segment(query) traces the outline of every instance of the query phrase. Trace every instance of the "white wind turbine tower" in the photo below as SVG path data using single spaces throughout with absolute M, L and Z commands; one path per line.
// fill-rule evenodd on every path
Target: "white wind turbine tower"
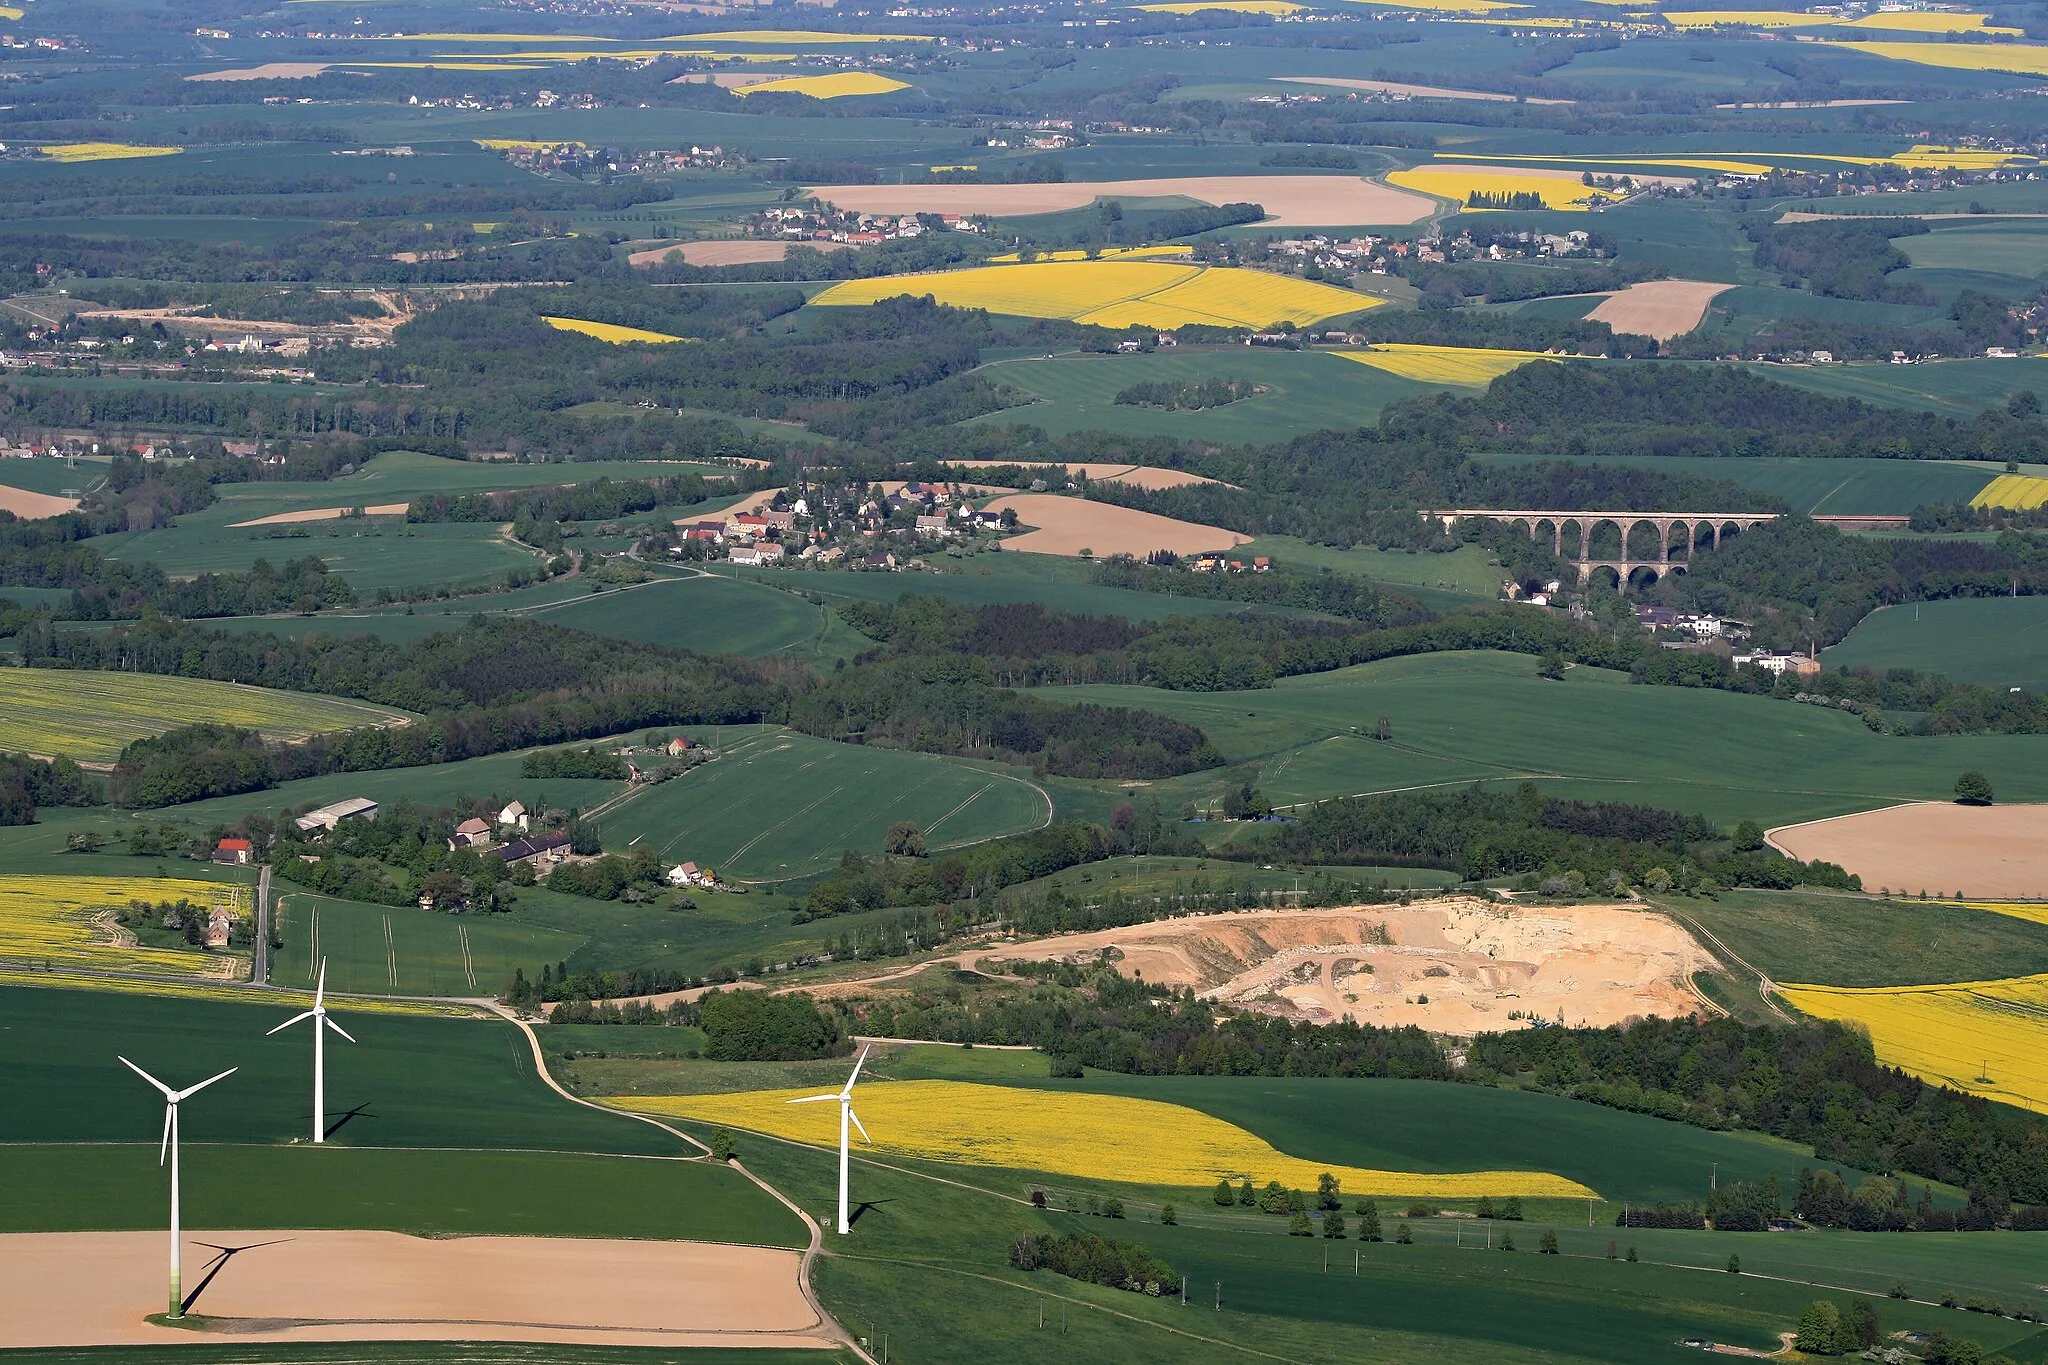
M 160 1167 L 167 1159 L 170 1172 L 170 1265 L 168 1318 L 182 1319 L 181 1272 L 181 1254 L 179 1106 L 182 1101 L 237 1070 L 233 1068 L 182 1090 L 173 1090 L 124 1057 L 120 1060 L 163 1094 L 167 1105 L 160 1155 Z
M 835 1093 L 788 1100 L 788 1104 L 830 1101 L 837 1101 L 840 1106 L 839 1163 L 837 1231 L 842 1236 L 850 1233 L 848 1184 L 849 1168 L 849 1123 L 859 1129 L 864 1142 L 873 1142 L 852 1108 L 852 1091 L 868 1052 L 864 1047 L 844 1087 Z
M 324 1036 L 327 1029 L 331 1029 L 350 1042 L 356 1041 L 330 1018 L 324 1004 L 325 957 L 321 959 L 314 1006 L 268 1031 L 266 1037 L 307 1019 L 314 1020 L 314 1070 L 312 1140 L 315 1144 L 324 1143 Z

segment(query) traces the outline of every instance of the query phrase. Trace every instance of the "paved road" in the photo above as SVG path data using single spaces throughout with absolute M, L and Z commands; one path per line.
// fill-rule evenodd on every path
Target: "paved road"
M 269 968 L 271 901 L 271 868 L 267 864 L 261 868 L 258 886 L 253 970 L 251 979 L 253 984 L 264 985 L 269 983 Z

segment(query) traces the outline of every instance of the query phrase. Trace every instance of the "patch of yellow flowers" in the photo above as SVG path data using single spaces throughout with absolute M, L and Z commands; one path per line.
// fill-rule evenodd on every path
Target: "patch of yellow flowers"
M 219 888 L 215 883 L 184 879 L 10 875 L 0 875 L 0 957 L 22 963 L 146 972 L 195 972 L 211 964 L 193 952 L 158 948 L 117 946 L 110 931 L 95 928 L 91 921 L 96 912 L 125 906 L 132 900 L 160 901 L 184 899 L 205 908 Z
M 1990 482 L 1971 499 L 1972 506 L 2024 510 L 2036 508 L 2048 503 L 2048 478 L 2020 475 L 2001 475 Z
M 2037 1109 L 2048 1104 L 2048 974 L 2013 979 L 1927 986 L 1862 989 L 1784 984 L 1778 988 L 1783 997 L 1807 1015 L 1857 1024 L 1869 1032 L 1879 1061 L 1908 1070 L 1926 1080 L 1977 1095 Z
M 1558 357 L 1538 352 L 1400 343 L 1376 343 L 1370 350 L 1337 352 L 1346 359 L 1423 383 L 1480 386 L 1531 361 L 1556 361 Z
M 614 344 L 634 342 L 655 344 L 674 343 L 685 339 L 678 336 L 609 323 L 556 316 L 544 316 L 542 320 L 556 330 L 576 333 Z
M 1548 1172 L 1486 1171 L 1440 1174 L 1375 1170 L 1316 1162 L 1285 1154 L 1245 1129 L 1189 1107 L 1136 1097 L 1048 1091 L 937 1080 L 877 1083 L 859 1090 L 856 1107 L 879 1153 L 941 1162 L 1039 1172 L 1047 1175 L 1155 1186 L 1205 1186 L 1226 1178 L 1312 1189 L 1324 1171 L 1336 1176 L 1347 1194 L 1400 1198 L 1591 1197 L 1592 1190 Z M 834 1106 L 789 1104 L 813 1090 L 775 1090 L 694 1096 L 616 1097 L 607 1102 L 621 1108 L 736 1127 L 824 1147 L 837 1146 L 839 1117 Z

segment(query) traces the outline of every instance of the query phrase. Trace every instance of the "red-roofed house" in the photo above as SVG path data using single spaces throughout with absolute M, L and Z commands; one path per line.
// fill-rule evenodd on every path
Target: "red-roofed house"
M 252 850 L 250 841 L 245 838 L 223 838 L 218 843 L 212 855 L 212 861 L 219 864 L 246 865 L 252 861 Z

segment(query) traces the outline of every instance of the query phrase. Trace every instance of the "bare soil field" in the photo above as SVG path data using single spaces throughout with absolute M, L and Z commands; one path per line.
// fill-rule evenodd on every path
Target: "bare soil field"
M 77 509 L 79 500 L 0 485 L 0 509 L 26 520 L 54 517 Z
M 1063 466 L 1071 473 L 1085 473 L 1090 480 L 1125 483 L 1145 489 L 1156 489 L 1222 482 L 1183 471 L 1154 467 L 1126 465 L 1097 462 L 1076 462 Z M 1017 464 L 1017 461 L 985 460 L 956 460 L 947 462 L 950 466 L 965 469 L 999 468 Z
M 1157 984 L 1192 987 L 1205 998 L 1276 1017 L 1322 1023 L 1345 1019 L 1387 1027 L 1410 1025 L 1458 1035 L 1511 1028 L 1510 1015 L 1565 1021 L 1575 1026 L 1603 1026 L 1653 1014 L 1671 1018 L 1701 1010 L 1689 977 L 1718 964 L 1681 926 L 1659 914 L 1624 905 L 1518 906 L 1456 897 L 1414 904 L 1306 911 L 1268 911 L 1200 916 L 994 947 L 978 955 L 983 962 L 1006 960 L 1092 961 L 1114 949 L 1119 970 Z
M 1697 328 L 1713 298 L 1733 285 L 1683 280 L 1659 280 L 1636 283 L 1609 295 L 1586 316 L 1589 321 L 1608 323 L 1615 332 L 1648 335 L 1662 342 Z
M 1379 225 L 1399 225 L 1419 221 L 1435 211 L 1435 202 L 1428 197 L 1350 176 L 1240 176 L 1004 185 L 851 185 L 807 187 L 806 191 L 844 210 L 874 213 L 939 213 L 984 214 L 1001 218 L 1038 215 L 1088 207 L 1101 199 L 1182 198 L 1213 205 L 1250 202 L 1264 206 L 1268 227 Z
M 189 75 L 185 79 L 189 81 L 249 81 L 253 80 L 306 78 L 316 76 L 325 71 L 332 64 L 323 62 L 275 62 L 252 67 Z
M 1525 103 L 1533 105 L 1569 105 L 1576 102 L 1570 99 L 1531 97 L 1525 99 L 1505 93 L 1474 91 L 1376 80 L 1312 76 L 1274 77 L 1279 81 L 1422 98 L 1453 99 L 1492 102 Z
M 1964 893 L 1973 898 L 2048 899 L 2048 805 L 1967 806 L 1927 801 L 1775 829 L 1766 836 L 1770 843 L 1791 857 L 1832 861 L 1862 878 L 1865 889 L 1937 894 Z
M 341 518 L 353 509 L 342 507 L 329 507 L 297 510 L 230 524 L 230 529 L 247 527 L 314 522 Z M 362 510 L 366 516 L 403 516 L 409 508 L 407 502 L 364 506 Z
M 1250 538 L 1238 533 L 1084 499 L 1046 494 L 1011 494 L 988 504 L 991 511 L 1015 510 L 1019 522 L 1036 529 L 1003 541 L 1006 550 L 1078 557 L 1085 548 L 1098 558 L 1124 552 L 1139 557 L 1163 548 L 1184 555 L 1223 550 L 1248 542 Z
M 238 1231 L 187 1235 L 185 1284 L 197 1287 L 214 1246 L 248 1248 L 233 1255 L 190 1307 L 206 1319 L 204 1332 L 155 1326 L 144 1315 L 164 1309 L 165 1249 L 161 1231 L 0 1235 L 0 1348 L 203 1343 L 212 1332 L 233 1341 L 487 1340 L 672 1347 L 715 1346 L 831 1347 L 836 1344 L 798 1287 L 800 1252 L 704 1243 L 498 1237 L 423 1239 L 382 1231 Z
M 742 239 L 730 239 L 677 243 L 629 253 L 629 265 L 640 267 L 661 264 L 673 253 L 680 252 L 685 263 L 695 266 L 716 266 L 779 262 L 786 259 L 791 246 L 800 245 L 823 251 L 838 251 L 851 249 L 846 243 L 808 241 L 796 242 Z

